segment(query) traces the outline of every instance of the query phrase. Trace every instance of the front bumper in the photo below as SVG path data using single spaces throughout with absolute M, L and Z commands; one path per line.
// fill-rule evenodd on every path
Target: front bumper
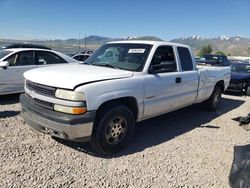
M 94 121 L 96 112 L 88 112 L 82 115 L 74 115 L 66 114 L 46 109 L 34 103 L 32 99 L 25 94 L 20 95 L 20 101 L 22 108 L 21 113 L 23 117 L 25 122 L 30 126 L 41 132 L 48 134 L 52 136 L 68 140 L 83 142 L 89 141 L 91 137 L 93 126 Z

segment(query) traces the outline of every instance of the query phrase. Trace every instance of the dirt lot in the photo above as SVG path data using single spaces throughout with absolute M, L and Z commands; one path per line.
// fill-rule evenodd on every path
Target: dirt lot
M 224 95 L 220 109 L 216 112 L 209 112 L 203 109 L 202 105 L 197 105 L 190 107 L 162 116 L 142 122 L 136 128 L 136 133 L 133 142 L 131 146 L 117 155 L 107 158 L 95 155 L 88 144 L 79 144 L 52 139 L 48 136 L 38 132 L 25 125 L 20 115 L 20 106 L 17 95 L 11 96 L 0 97 L 0 187 L 97 187 L 229 187 L 228 182 L 228 177 L 233 157 L 233 147 L 236 145 L 242 145 L 250 143 L 249 133 L 238 126 L 238 123 L 230 119 L 241 115 L 245 115 L 250 112 L 250 98 L 234 96 Z

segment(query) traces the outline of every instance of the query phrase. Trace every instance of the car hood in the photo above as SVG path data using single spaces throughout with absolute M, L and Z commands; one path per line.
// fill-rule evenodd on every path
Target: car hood
M 29 80 L 36 83 L 55 87 L 69 89 L 74 89 L 77 85 L 91 83 L 89 82 L 94 82 L 107 80 L 114 79 L 125 78 L 133 76 L 133 72 L 129 71 L 116 69 L 105 67 L 96 66 L 81 64 L 74 64 L 68 65 L 53 66 L 42 68 L 35 69 L 25 72 L 24 75 L 25 79 Z
M 233 72 L 231 74 L 231 79 L 234 80 L 235 80 L 250 79 L 250 74 L 245 73 L 241 73 Z

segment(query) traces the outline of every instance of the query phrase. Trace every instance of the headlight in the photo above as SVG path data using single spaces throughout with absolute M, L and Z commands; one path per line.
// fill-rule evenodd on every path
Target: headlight
M 85 97 L 84 93 L 81 93 L 67 90 L 59 89 L 57 89 L 55 93 L 55 95 L 57 98 L 69 100 L 74 101 L 85 101 Z
M 55 104 L 54 106 L 54 110 L 60 112 L 71 114 L 77 115 L 82 114 L 83 114 L 87 111 L 86 107 L 71 107 L 60 105 Z

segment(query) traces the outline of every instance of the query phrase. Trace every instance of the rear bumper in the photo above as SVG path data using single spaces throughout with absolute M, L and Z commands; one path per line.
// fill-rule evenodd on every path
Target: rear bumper
M 20 95 L 20 101 L 22 108 L 21 113 L 25 121 L 28 125 L 41 132 L 60 138 L 74 141 L 85 142 L 90 140 L 91 136 L 96 112 L 88 112 L 82 115 L 74 115 L 66 114 L 46 109 L 38 105 L 33 103 L 32 99 L 31 99 L 25 94 Z

